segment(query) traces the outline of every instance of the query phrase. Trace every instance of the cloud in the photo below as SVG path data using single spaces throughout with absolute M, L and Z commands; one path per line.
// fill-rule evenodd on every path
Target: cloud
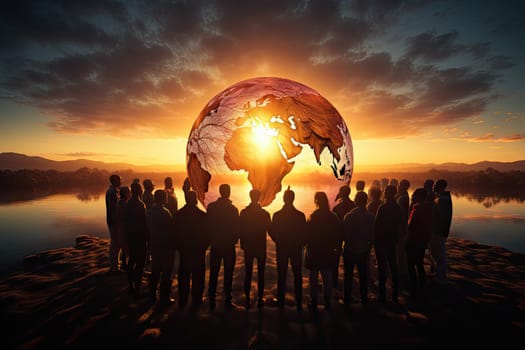
M 400 41 L 394 50 L 388 49 L 389 30 L 395 30 L 400 18 L 426 9 L 427 2 L 400 1 L 361 1 L 353 2 L 325 0 L 299 1 L 258 0 L 252 1 L 178 1 L 126 2 L 99 0 L 86 3 L 48 0 L 34 6 L 12 3 L 0 15 L 0 42 L 9 48 L 0 53 L 1 95 L 23 104 L 39 108 L 49 119 L 47 125 L 61 133 L 104 133 L 142 137 L 149 133 L 167 136 L 186 135 L 194 119 L 208 100 L 221 90 L 239 80 L 258 75 L 275 75 L 298 80 L 318 90 L 339 108 L 351 126 L 354 138 L 390 136 L 399 137 L 421 133 L 428 127 L 453 123 L 482 113 L 494 97 L 500 70 L 513 68 L 512 57 L 492 52 L 490 42 L 459 42 L 461 29 L 440 33 L 422 27 L 419 34 Z M 459 55 L 470 57 L 477 65 L 460 66 L 449 60 Z
M 520 141 L 525 140 L 525 134 L 514 134 L 500 137 L 496 137 L 495 133 L 489 133 L 475 137 L 471 137 L 468 133 L 463 135 L 458 139 L 461 140 L 471 142 L 476 142 L 507 143 L 511 143 Z
M 434 31 L 429 31 L 414 36 L 407 39 L 408 46 L 405 55 L 413 60 L 420 58 L 426 61 L 437 61 L 444 60 L 461 53 L 468 53 L 472 55 L 476 58 L 481 58 L 486 56 L 490 51 L 490 43 L 486 42 L 482 42 L 471 45 L 460 44 L 456 43 L 459 36 L 459 32 L 455 31 L 437 35 Z

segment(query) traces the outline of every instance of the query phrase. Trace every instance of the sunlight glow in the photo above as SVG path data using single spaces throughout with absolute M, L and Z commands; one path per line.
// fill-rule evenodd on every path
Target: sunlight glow
M 272 142 L 276 142 L 276 137 L 278 134 L 278 130 L 270 127 L 267 123 L 263 124 L 260 120 L 256 119 L 251 121 L 252 139 L 258 150 L 266 155 L 270 155 L 270 152 L 272 152 L 272 147 L 271 149 Z

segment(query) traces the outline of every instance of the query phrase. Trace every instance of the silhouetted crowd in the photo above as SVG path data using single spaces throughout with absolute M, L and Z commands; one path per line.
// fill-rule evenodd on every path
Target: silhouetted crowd
M 341 187 L 336 197 L 337 204 L 331 209 L 325 192 L 316 192 L 314 196 L 315 209 L 308 218 L 294 206 L 295 193 L 289 188 L 283 192 L 283 207 L 272 215 L 258 204 L 261 194 L 256 188 L 250 191 L 250 204 L 239 212 L 230 199 L 230 185 L 222 184 L 219 188 L 220 197 L 208 205 L 205 212 L 198 207 L 197 193 L 192 190 L 188 178 L 183 185 L 185 205 L 179 209 L 171 177 L 164 180 L 165 188 L 154 190 L 154 183 L 146 178 L 141 185 L 139 179 L 134 179 L 130 186 L 121 186 L 121 177 L 113 173 L 106 195 L 106 214 L 110 237 L 110 271 L 127 270 L 130 294 L 138 298 L 144 294 L 166 306 L 176 301 L 172 298 L 173 275 L 178 277 L 178 306 L 185 307 L 191 298 L 191 306 L 198 307 L 204 303 L 206 267 L 206 253 L 209 248 L 208 307 L 215 310 L 219 272 L 223 266 L 224 307 L 230 308 L 238 307 L 232 303 L 232 287 L 238 241 L 244 254 L 244 281 L 245 307 L 264 307 L 265 272 L 267 249 L 267 234 L 275 242 L 277 270 L 277 294 L 270 303 L 282 309 L 285 305 L 287 266 L 291 265 L 295 299 L 297 311 L 302 311 L 303 305 L 302 271 L 304 266 L 309 272 L 310 301 L 306 304 L 313 310 L 317 310 L 321 289 L 324 297 L 324 308 L 330 309 L 333 288 L 338 288 L 340 258 L 343 258 L 343 297 L 339 302 L 348 308 L 351 304 L 355 269 L 358 276 L 360 302 L 365 307 L 369 299 L 370 270 L 374 265 L 371 254 L 373 248 L 377 265 L 378 287 L 377 299 L 379 303 L 399 302 L 400 290 L 407 289 L 410 297 L 418 301 L 425 293 L 426 277 L 425 256 L 431 260 L 430 269 L 435 275 L 434 281 L 439 284 L 447 284 L 446 240 L 449 234 L 452 217 L 452 201 L 446 180 L 426 180 L 422 187 L 415 189 L 410 198 L 408 191 L 410 184 L 408 180 L 385 179 L 374 181 L 365 193 L 365 181 L 357 181 L 354 200 L 350 199 L 351 188 L 346 185 Z M 251 286 L 254 260 L 257 264 L 257 299 L 251 300 Z M 148 280 L 147 292 L 142 291 L 145 267 L 148 263 L 151 269 Z M 178 271 L 174 270 L 177 253 L 179 258 Z M 391 278 L 389 298 L 386 280 Z

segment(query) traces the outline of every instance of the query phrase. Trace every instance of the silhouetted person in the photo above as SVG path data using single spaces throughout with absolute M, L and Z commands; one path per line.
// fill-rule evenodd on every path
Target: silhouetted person
M 129 291 L 136 296 L 140 295 L 141 284 L 146 261 L 149 238 L 146 217 L 146 209 L 145 205 L 141 199 L 142 193 L 142 188 L 140 183 L 131 183 L 131 197 L 126 204 L 125 215 L 125 237 L 129 250 L 128 273 Z
M 435 198 L 434 187 L 433 189 L 434 184 L 434 180 L 432 179 L 426 179 L 424 182 L 423 187 L 426 191 L 427 195 L 425 199 L 426 202 L 431 203 L 432 207 L 434 206 Z M 431 237 L 429 237 L 429 245 L 427 248 L 426 252 L 425 252 L 429 259 L 430 263 L 430 270 L 433 274 L 435 272 L 436 264 L 434 258 L 431 253 L 430 240 Z
M 351 188 L 347 185 L 344 185 L 339 188 L 339 191 L 335 199 L 338 203 L 333 207 L 333 211 L 338 217 L 342 225 L 345 215 L 352 210 L 355 206 L 354 201 L 350 199 Z M 342 238 L 337 247 L 338 247 L 337 256 L 333 271 L 333 287 L 336 288 L 338 287 L 339 266 L 342 249 Z
M 206 213 L 197 207 L 197 195 L 195 191 L 189 190 L 185 193 L 186 204 L 177 212 L 175 219 L 176 230 L 178 237 L 178 246 L 180 253 L 180 264 L 178 278 L 179 304 L 184 307 L 187 303 L 190 292 L 190 276 L 191 278 L 191 293 L 193 306 L 197 306 L 202 304 L 202 300 L 205 280 L 205 261 L 206 251 L 209 245 L 209 234 L 207 224 L 207 217 Z
M 397 189 L 392 185 L 387 185 L 384 192 L 385 201 L 378 209 L 375 221 L 374 240 L 374 244 L 378 268 L 379 291 L 378 298 L 378 302 L 386 302 L 386 291 L 387 267 L 390 271 L 391 281 L 391 297 L 394 302 L 398 302 L 399 290 L 398 261 L 397 248 L 403 217 L 401 209 L 395 200 L 395 196 Z
M 388 186 L 388 178 L 384 177 L 381 180 L 381 187 L 379 189 L 381 190 L 381 194 L 383 194 L 385 191 L 386 186 Z
M 257 306 L 261 308 L 264 304 L 263 293 L 264 295 L 266 256 L 266 234 L 270 228 L 271 222 L 270 214 L 260 206 L 259 202 L 261 195 L 260 190 L 252 189 L 249 194 L 251 201 L 249 205 L 240 212 L 240 223 L 239 232 L 241 247 L 244 251 L 245 259 L 245 271 L 244 288 L 246 299 L 246 307 L 250 307 L 250 295 L 253 267 L 253 260 L 257 258 L 257 270 L 258 274 L 257 281 Z
M 306 231 L 306 218 L 304 213 L 296 209 L 293 204 L 295 196 L 294 192 L 288 188 L 284 193 L 283 198 L 284 204 L 282 208 L 273 214 L 271 226 L 269 233 L 276 246 L 277 274 L 278 272 L 277 291 L 277 298 L 275 301 L 278 307 L 283 308 L 285 299 L 286 282 L 288 263 L 289 258 L 293 275 L 293 281 L 296 306 L 298 311 L 302 311 L 302 271 L 303 249 L 305 241 Z
M 333 283 L 333 268 L 337 255 L 338 245 L 341 241 L 342 229 L 341 223 L 336 214 L 331 211 L 326 193 L 322 192 L 315 192 L 314 201 L 317 208 L 311 215 L 307 222 L 305 267 L 309 269 L 310 294 L 311 298 L 310 305 L 313 310 L 317 310 L 319 287 L 319 273 L 321 274 L 323 282 L 323 288 L 325 300 L 325 308 L 329 310 L 330 306 Z
M 449 235 L 452 217 L 452 199 L 449 191 L 446 191 L 447 181 L 443 179 L 439 179 L 434 186 L 434 190 L 436 197 L 433 209 L 433 228 L 430 240 L 430 244 L 432 256 L 436 263 L 436 281 L 440 284 L 446 284 L 447 280 L 447 265 L 446 248 L 445 244 Z
M 350 307 L 353 284 L 354 268 L 357 267 L 359 278 L 361 302 L 364 307 L 367 303 L 368 299 L 368 263 L 371 244 L 373 240 L 374 228 L 374 217 L 366 208 L 368 197 L 365 192 L 357 192 L 355 199 L 356 207 L 346 215 L 343 222 L 343 241 L 344 245 L 343 249 L 344 271 L 344 301 L 345 307 Z
M 388 185 L 394 186 L 394 187 L 396 190 L 397 193 L 397 189 L 399 184 L 398 179 L 394 178 L 391 178 L 389 181 Z
M 365 181 L 360 180 L 356 182 L 356 190 L 357 192 L 364 191 L 365 185 Z
M 129 253 L 125 238 L 125 210 L 127 202 L 131 196 L 130 188 L 127 186 L 121 186 L 119 192 L 120 198 L 117 205 L 117 218 L 118 224 L 116 248 L 116 252 L 118 264 L 122 270 L 126 271 L 127 267 L 127 257 Z
M 396 200 L 402 212 L 402 225 L 398 242 L 398 259 L 399 265 L 400 287 L 405 289 L 408 285 L 408 270 L 406 260 L 405 242 L 407 233 L 410 202 L 410 197 L 408 193 L 408 190 L 410 186 L 410 182 L 406 179 L 402 179 L 399 184 L 398 189 L 396 196 Z
M 185 194 L 191 189 L 191 185 L 188 177 L 186 177 L 183 183 L 182 189 L 184 194 Z
M 152 269 L 150 281 L 150 294 L 152 298 L 156 298 L 157 287 L 160 279 L 160 285 L 159 292 L 161 304 L 166 305 L 175 301 L 170 297 L 172 281 L 172 276 L 175 254 L 176 235 L 174 228 L 172 215 L 166 207 L 167 201 L 167 196 L 164 190 L 159 189 L 155 191 L 153 204 L 147 211 L 147 223 L 150 236 L 150 250 L 152 261 Z
M 117 209 L 119 198 L 119 189 L 121 184 L 121 180 L 120 176 L 116 174 L 113 174 L 109 177 L 110 185 L 106 192 L 105 198 L 106 214 L 106 221 L 108 226 L 110 237 L 109 262 L 110 262 L 110 271 L 115 273 L 118 269 L 118 252 L 117 248 L 118 244 L 118 232 Z
M 373 186 L 369 189 L 369 197 L 370 201 L 367 205 L 367 210 L 375 217 L 377 213 L 377 211 L 379 207 L 382 203 L 381 196 L 381 190 L 379 187 Z
M 172 215 L 173 216 L 174 216 L 178 209 L 178 204 L 176 196 L 174 190 L 172 179 L 171 177 L 167 177 L 164 179 L 165 189 L 165 190 L 167 194 L 167 204 L 166 206 Z
M 215 300 L 218 277 L 222 261 L 224 265 L 224 280 L 225 308 L 231 308 L 235 306 L 232 303 L 232 291 L 233 275 L 236 255 L 235 246 L 239 238 L 239 215 L 238 210 L 232 203 L 230 199 L 230 186 L 227 184 L 220 184 L 219 191 L 221 196 L 215 201 L 209 204 L 207 208 L 211 250 L 210 255 L 210 276 L 208 292 L 209 292 L 210 309 L 214 309 L 216 304 Z
M 425 200 L 427 194 L 425 188 L 417 188 L 412 195 L 412 201 L 413 203 L 409 219 L 406 243 L 407 264 L 411 287 L 411 294 L 413 298 L 417 298 L 423 295 L 424 288 L 426 280 L 426 275 L 424 265 L 424 256 L 427 248 L 432 226 L 432 207 L 430 203 Z
M 144 191 L 142 197 L 142 199 L 145 204 L 147 209 L 151 208 L 155 200 L 154 199 L 153 191 L 154 189 L 154 185 L 151 179 L 145 179 L 143 182 Z
M 434 188 L 434 180 L 430 179 L 426 179 L 424 182 L 423 188 L 426 190 L 427 195 L 425 200 L 428 202 L 434 202 L 435 197 Z

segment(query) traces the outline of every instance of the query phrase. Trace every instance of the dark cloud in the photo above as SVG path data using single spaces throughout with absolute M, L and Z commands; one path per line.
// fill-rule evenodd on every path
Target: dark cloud
M 264 0 L 242 1 L 183 1 L 127 2 L 104 0 L 77 2 L 62 0 L 48 0 L 40 2 L 11 2 L 0 14 L 0 43 L 7 49 L 0 53 L 1 95 L 24 104 L 39 107 L 51 118 L 48 125 L 61 132 L 108 132 L 113 134 L 159 132 L 169 135 L 189 127 L 202 106 L 219 91 L 240 79 L 262 74 L 280 75 L 306 83 L 317 89 L 346 112 L 356 127 L 354 137 L 402 136 L 423 131 L 428 126 L 445 124 L 482 113 L 494 94 L 499 71 L 515 65 L 510 57 L 493 53 L 489 42 L 459 43 L 460 29 L 439 34 L 422 27 L 422 33 L 407 39 L 395 54 L 379 44 L 400 17 L 425 8 L 430 1 L 338 1 L 328 0 L 296 1 Z M 446 70 L 441 63 L 461 53 L 478 62 L 477 68 L 454 65 L 449 61 Z M 454 11 L 448 7 L 446 17 Z
M 406 56 L 412 60 L 420 58 L 427 61 L 437 61 L 444 60 L 460 53 L 468 53 L 477 58 L 485 57 L 490 51 L 490 44 L 487 42 L 483 42 L 470 45 L 459 44 L 456 42 L 459 34 L 456 30 L 451 32 L 438 35 L 434 32 L 426 32 L 407 39 L 408 47 L 407 46 Z

